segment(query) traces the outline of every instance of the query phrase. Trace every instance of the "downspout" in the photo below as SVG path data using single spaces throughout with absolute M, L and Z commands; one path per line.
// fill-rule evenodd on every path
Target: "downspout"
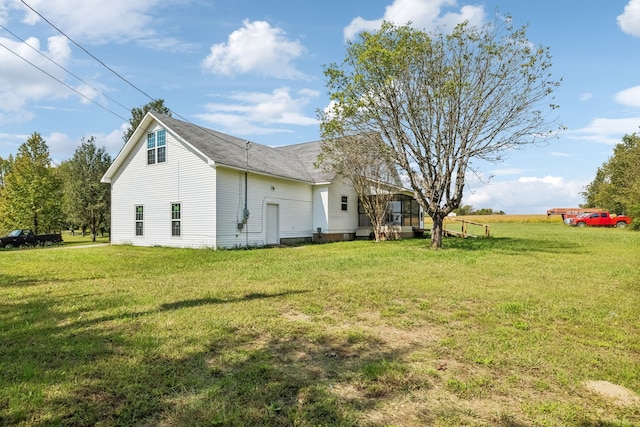
M 250 213 L 248 209 L 248 162 L 249 150 L 251 147 L 250 141 L 246 141 L 245 154 L 245 186 L 244 197 L 245 199 L 243 217 L 243 222 L 245 225 L 246 247 L 248 250 L 249 244 L 248 220 Z

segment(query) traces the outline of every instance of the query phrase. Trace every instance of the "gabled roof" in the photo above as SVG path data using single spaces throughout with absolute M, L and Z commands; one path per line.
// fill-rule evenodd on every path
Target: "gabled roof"
M 143 119 L 138 127 L 122 149 L 102 179 L 102 182 L 110 182 L 151 123 L 155 120 L 177 139 L 186 145 L 191 147 L 213 164 L 227 166 L 233 168 L 311 183 L 326 182 L 326 175 L 313 167 L 320 150 L 320 141 L 293 146 L 276 148 L 252 142 L 247 154 L 247 141 L 239 138 L 170 117 L 159 113 L 149 112 Z

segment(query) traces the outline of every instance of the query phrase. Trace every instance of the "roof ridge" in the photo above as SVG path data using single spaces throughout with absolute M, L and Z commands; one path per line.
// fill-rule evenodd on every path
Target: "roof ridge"
M 173 132 L 192 145 L 204 155 L 215 163 L 232 167 L 246 169 L 256 172 L 313 183 L 317 182 L 313 168 L 313 162 L 310 163 L 296 153 L 282 148 L 291 146 L 272 147 L 268 145 L 248 140 L 243 140 L 237 137 L 187 121 L 177 119 L 167 115 L 153 112 L 153 116 L 156 120 L 165 124 Z M 259 155 L 250 155 L 257 150 Z M 252 144 L 247 148 L 246 142 Z

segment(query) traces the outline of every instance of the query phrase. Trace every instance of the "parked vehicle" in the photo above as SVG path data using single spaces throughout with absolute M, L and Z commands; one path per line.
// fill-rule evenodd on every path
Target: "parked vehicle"
M 28 229 L 17 229 L 8 234 L 7 236 L 0 238 L 0 248 L 10 248 L 28 246 L 48 246 L 62 243 L 63 241 L 61 234 L 46 234 L 38 235 L 34 234 L 32 230 Z
M 592 226 L 609 227 L 625 227 L 631 223 L 631 218 L 625 215 L 612 216 L 609 212 L 597 212 L 593 213 L 584 213 L 574 218 L 570 219 L 569 225 L 580 227 Z
M 556 215 L 561 215 L 562 219 L 565 224 L 570 224 L 570 219 L 586 213 L 605 212 L 607 210 L 596 208 L 582 208 L 576 207 L 574 208 L 554 208 L 546 211 L 547 216 Z

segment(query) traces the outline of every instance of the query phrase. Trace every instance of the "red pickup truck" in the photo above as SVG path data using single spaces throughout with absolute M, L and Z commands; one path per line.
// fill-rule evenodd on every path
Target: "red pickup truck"
M 625 227 L 631 223 L 631 218 L 624 215 L 612 216 L 607 212 L 595 212 L 593 213 L 585 213 L 570 219 L 569 225 L 581 227 L 590 226 L 613 227 Z

